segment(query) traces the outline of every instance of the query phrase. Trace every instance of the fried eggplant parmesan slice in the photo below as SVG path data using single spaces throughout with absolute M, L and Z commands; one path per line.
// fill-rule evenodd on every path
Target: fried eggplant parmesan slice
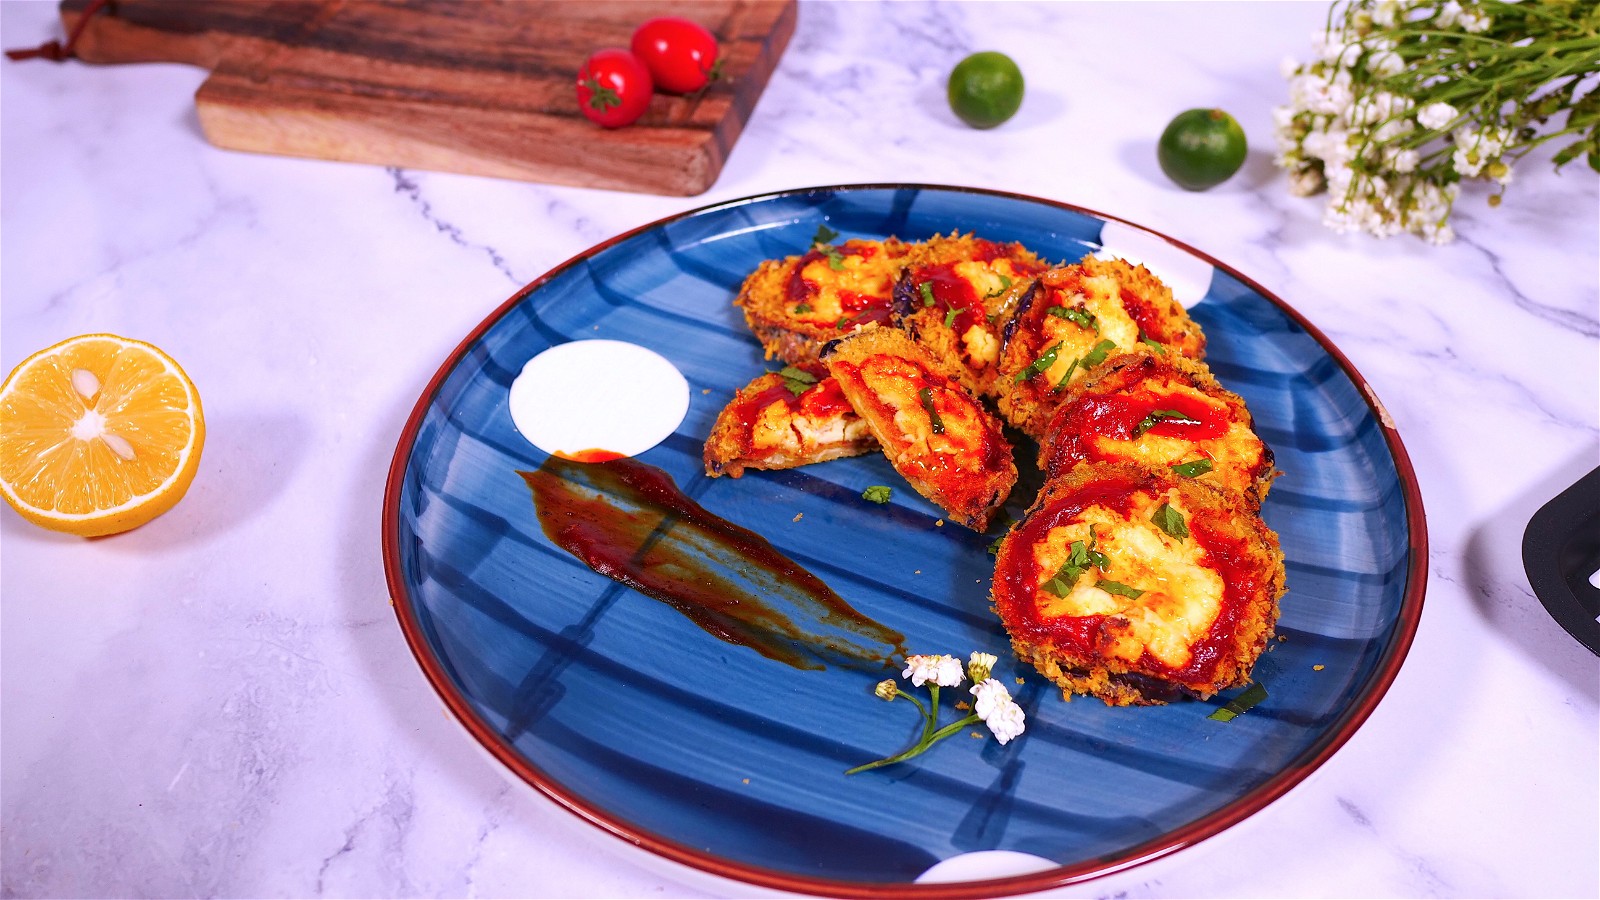
M 823 344 L 865 325 L 887 323 L 891 317 L 892 291 L 910 246 L 891 236 L 881 241 L 851 239 L 838 244 L 816 244 L 803 255 L 765 261 L 745 281 L 735 301 L 768 357 L 793 365 L 816 361 Z
M 882 326 L 863 329 L 829 346 L 822 359 L 858 415 L 865 420 L 891 464 L 918 492 L 946 511 L 952 520 L 982 533 L 994 512 L 1005 501 L 1018 476 L 1010 445 L 1002 433 L 1002 426 L 962 384 L 952 371 L 898 330 Z
M 958 364 L 957 372 L 969 389 L 981 396 L 989 393 L 996 377 L 1001 343 L 998 325 L 1032 280 L 1050 267 L 1019 243 L 999 243 L 972 236 L 953 233 L 948 236 L 938 235 L 913 247 L 893 292 L 894 323 L 937 358 Z
M 745 469 L 782 469 L 871 452 L 878 445 L 865 422 L 855 414 L 836 381 L 821 364 L 815 362 L 764 374 L 740 390 L 718 416 L 703 449 L 706 475 L 740 477 Z
M 1240 496 L 1162 472 L 1127 464 L 1084 466 L 1049 481 L 1023 520 L 1000 542 L 991 600 L 1011 637 L 1015 652 L 1069 695 L 1087 693 L 1113 706 L 1158 704 L 1186 696 L 1203 698 L 1248 682 L 1253 667 L 1274 628 L 1284 584 L 1284 563 L 1276 536 Z
M 1164 284 L 1145 268 L 1122 261 L 1087 257 L 1078 264 L 1052 269 L 1042 275 L 1021 299 L 1005 325 L 995 388 L 998 408 L 1005 420 L 1040 442 L 1055 408 L 1069 396 L 1069 389 L 1087 380 L 1095 368 L 1113 355 L 1143 346 L 1199 360 L 1204 352 L 1204 335 Z
M 1040 469 L 1056 477 L 1083 463 L 1129 462 L 1166 471 L 1242 495 L 1257 506 L 1268 491 L 1274 473 L 1273 454 L 1254 431 L 1252 418 L 1242 398 L 1220 385 L 1204 365 L 1183 357 L 1141 349 L 1112 358 L 1088 381 L 1079 386 L 1052 416 L 1039 454 Z

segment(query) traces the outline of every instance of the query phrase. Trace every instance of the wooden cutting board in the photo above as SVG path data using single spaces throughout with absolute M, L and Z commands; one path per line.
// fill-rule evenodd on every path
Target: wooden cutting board
M 77 57 L 91 63 L 180 62 L 212 70 L 194 98 L 207 140 L 230 149 L 474 174 L 561 184 L 683 196 L 704 192 L 714 182 L 796 26 L 798 0 L 675 0 L 658 4 L 631 0 L 117 0 L 93 13 L 75 48 Z M 650 17 L 671 14 L 697 20 L 717 36 L 726 74 L 697 99 L 657 93 L 643 119 L 623 129 L 603 130 L 580 115 L 575 97 L 575 74 L 589 53 L 606 46 L 627 47 L 634 27 Z M 64 0 L 60 11 L 69 34 L 91 0 Z

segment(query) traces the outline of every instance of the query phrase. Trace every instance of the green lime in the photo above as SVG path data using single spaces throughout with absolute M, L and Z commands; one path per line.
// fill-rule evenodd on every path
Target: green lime
M 983 129 L 995 127 L 1011 118 L 1021 105 L 1024 89 L 1023 75 L 1013 60 L 1004 54 L 992 50 L 970 54 L 954 67 L 949 77 L 947 89 L 950 106 L 957 116 L 971 127 Z
M 1247 144 L 1243 130 L 1233 117 L 1220 109 L 1191 109 L 1176 116 L 1162 133 L 1158 145 L 1158 158 L 1161 169 L 1175 182 L 1188 190 L 1205 190 L 1222 183 L 1238 171 L 1246 158 Z

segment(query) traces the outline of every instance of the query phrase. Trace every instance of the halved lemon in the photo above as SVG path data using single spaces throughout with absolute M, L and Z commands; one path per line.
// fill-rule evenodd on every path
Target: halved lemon
M 197 389 L 174 360 L 155 346 L 110 334 L 90 334 L 71 338 L 33 354 L 12 370 L 0 387 L 0 489 L 6 501 L 29 521 L 46 528 L 84 536 L 106 535 L 132 529 L 167 511 L 186 493 L 197 471 L 205 434 L 203 415 Z

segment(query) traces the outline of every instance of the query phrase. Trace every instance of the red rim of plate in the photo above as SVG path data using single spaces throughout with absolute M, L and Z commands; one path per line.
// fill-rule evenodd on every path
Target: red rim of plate
M 1147 863 L 1207 839 L 1250 817 L 1287 792 L 1327 761 L 1365 722 L 1397 676 L 1418 628 L 1427 578 L 1428 542 L 1421 496 L 1410 459 L 1387 412 L 1366 380 L 1319 329 L 1266 288 L 1200 250 L 1136 223 L 1074 205 L 1011 192 L 934 184 L 853 184 L 783 190 L 705 205 L 634 228 L 577 254 L 511 295 L 458 344 L 430 380 L 401 433 L 386 484 L 382 525 L 383 558 L 392 604 L 410 649 L 432 686 L 461 725 L 490 753 L 520 779 L 588 823 L 659 856 L 715 876 L 775 890 L 843 898 L 918 898 L 950 900 L 1030 893 L 1086 882 Z M 1407 516 L 1410 561 L 1394 637 L 1376 668 L 1373 681 L 1299 759 L 1246 795 L 1193 822 L 1113 856 L 1006 878 L 942 883 L 852 882 L 815 878 L 734 862 L 639 828 L 586 805 L 584 799 L 545 775 L 482 720 L 452 685 L 443 667 L 430 653 L 399 566 L 399 499 L 405 471 L 422 420 L 441 386 L 472 346 L 517 303 L 570 267 L 640 233 L 705 213 L 789 196 L 882 190 L 909 190 L 986 195 L 1042 205 L 1135 227 L 1231 275 L 1282 310 L 1319 343 L 1360 390 L 1380 427 L 1400 477 Z

